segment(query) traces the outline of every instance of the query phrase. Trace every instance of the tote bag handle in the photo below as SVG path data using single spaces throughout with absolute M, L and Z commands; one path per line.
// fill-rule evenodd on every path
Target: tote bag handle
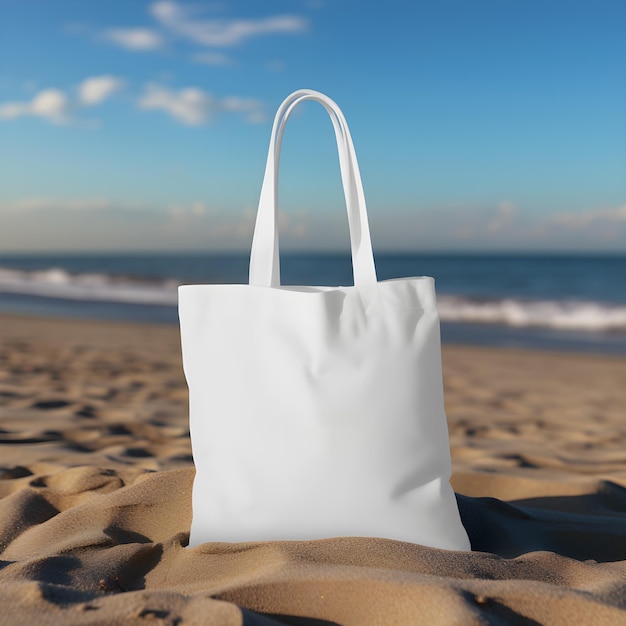
M 253 285 L 276 287 L 280 286 L 280 273 L 277 188 L 278 184 L 278 170 L 282 140 L 286 121 L 296 106 L 302 101 L 313 100 L 322 104 L 330 116 L 336 136 L 342 182 L 347 208 L 350 236 L 354 281 L 355 286 L 376 283 L 377 279 L 364 194 L 355 150 L 345 117 L 335 102 L 320 92 L 304 89 L 294 92 L 286 98 L 277 111 L 272 130 L 264 178 L 258 208 L 250 258 L 249 283 Z

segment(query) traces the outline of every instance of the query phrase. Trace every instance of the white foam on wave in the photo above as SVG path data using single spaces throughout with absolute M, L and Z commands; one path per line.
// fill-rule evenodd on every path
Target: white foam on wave
M 156 283 L 139 282 L 99 273 L 90 273 L 72 274 L 60 268 L 54 267 L 43 270 L 24 271 L 0 267 L 0 292 L 24 294 L 68 299 L 163 305 L 177 305 L 177 283 L 173 281 L 163 281 Z
M 513 298 L 480 300 L 449 295 L 443 295 L 438 297 L 438 306 L 440 317 L 443 321 L 494 324 L 518 327 L 537 327 L 583 331 L 626 331 L 626 306 L 608 303 L 574 300 L 526 300 Z
M 573 300 L 534 300 L 517 298 L 483 299 L 443 294 L 438 296 L 438 307 L 441 320 L 448 322 L 460 322 L 490 324 L 517 327 L 537 327 L 581 331 L 611 331 L 626 332 L 626 306 L 601 302 Z M 58 267 L 27 271 L 0 267 L 0 292 L 80 300 L 176 306 L 178 281 L 164 280 L 152 283 L 98 273 L 86 273 L 72 274 Z

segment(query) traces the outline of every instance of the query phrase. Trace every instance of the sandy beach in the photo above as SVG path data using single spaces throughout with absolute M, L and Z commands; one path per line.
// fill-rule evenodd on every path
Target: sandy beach
M 48 624 L 305 625 L 377 626 L 452 624 L 622 625 L 626 623 L 626 358 L 459 346 L 444 346 L 444 378 L 453 463 L 452 482 L 474 553 L 451 552 L 383 539 L 341 538 L 305 542 L 209 543 L 187 550 L 193 471 L 187 419 L 187 388 L 182 370 L 178 327 L 172 326 L 42 318 L 2 314 L 0 324 L 0 624 Z

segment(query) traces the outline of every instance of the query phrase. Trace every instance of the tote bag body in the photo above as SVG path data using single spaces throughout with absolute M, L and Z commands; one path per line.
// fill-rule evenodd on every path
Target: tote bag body
M 303 89 L 289 96 L 279 109 L 274 123 L 251 254 L 249 285 L 186 285 L 179 287 L 179 312 L 184 371 L 189 387 L 190 430 L 196 474 L 193 487 L 190 547 L 209 541 L 305 540 L 341 536 L 382 537 L 449 549 L 468 550 L 469 544 L 449 481 L 451 468 L 446 418 L 443 405 L 439 324 L 433 279 L 427 276 L 377 282 L 364 198 L 356 158 L 347 124 L 338 106 L 321 93 Z M 350 228 L 355 285 L 346 287 L 282 286 L 280 282 L 277 224 L 277 169 L 284 125 L 294 107 L 305 99 L 320 102 L 329 112 L 335 131 Z

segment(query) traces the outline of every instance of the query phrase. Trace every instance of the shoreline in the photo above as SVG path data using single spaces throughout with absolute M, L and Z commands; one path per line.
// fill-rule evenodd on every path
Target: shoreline
M 604 357 L 626 358 L 626 336 L 616 335 L 608 333 L 588 334 L 575 333 L 571 335 L 563 331 L 553 331 L 549 329 L 521 328 L 494 325 L 441 322 L 441 332 L 442 348 L 455 347 L 479 348 L 501 350 L 518 350 L 536 353 L 549 353 L 565 355 L 577 354 Z M 178 313 L 175 307 L 156 307 L 152 305 L 127 305 L 135 312 L 127 316 L 104 318 L 98 313 L 72 316 L 65 312 L 13 311 L 0 309 L 0 322 L 21 319 L 38 320 L 43 323 L 47 320 L 89 325 L 128 324 L 143 327 L 179 328 Z M 159 310 L 156 319 L 146 319 L 140 311 L 145 308 Z M 83 302 L 82 305 L 89 306 L 94 303 Z M 119 310 L 114 310 L 113 315 L 119 315 Z

